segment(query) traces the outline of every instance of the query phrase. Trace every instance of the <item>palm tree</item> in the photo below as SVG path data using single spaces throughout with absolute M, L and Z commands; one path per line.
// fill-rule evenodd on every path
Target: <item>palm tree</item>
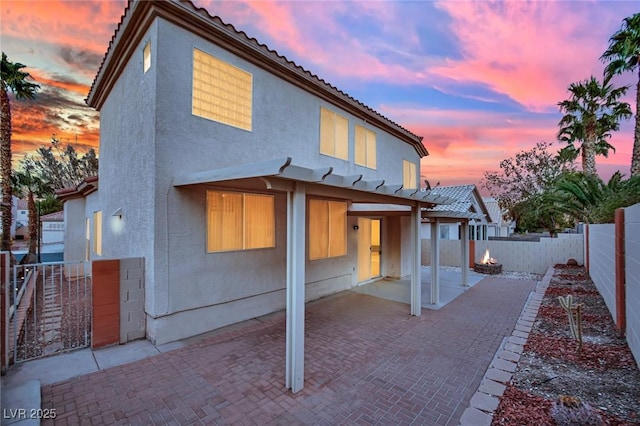
M 0 151 L 0 177 L 2 181 L 2 200 L 0 208 L 2 215 L 2 238 L 0 250 L 9 252 L 11 248 L 11 240 L 10 231 L 12 218 L 11 213 L 12 194 L 11 179 L 12 160 L 11 155 L 11 111 L 8 91 L 12 91 L 17 99 L 33 99 L 40 85 L 26 81 L 30 74 L 20 70 L 26 66 L 20 63 L 13 63 L 8 60 L 6 54 L 2 52 L 0 68 Z
M 47 193 L 51 193 L 51 189 L 45 180 L 33 173 L 28 161 L 21 162 L 21 168 L 13 174 L 13 189 L 22 197 L 27 197 L 28 215 L 29 226 L 28 230 L 29 236 L 29 243 L 28 254 L 23 259 L 22 263 L 35 263 L 36 259 L 38 238 L 39 231 L 38 226 L 38 218 L 36 208 L 35 196 L 41 196 Z
M 634 143 L 632 154 L 631 169 L 631 176 L 636 176 L 640 175 L 640 12 L 624 19 L 620 30 L 613 34 L 609 41 L 609 46 L 600 58 L 603 62 L 608 63 L 605 69 L 605 77 L 609 78 L 615 74 L 620 74 L 627 71 L 638 70 L 638 81 L 636 87 L 636 111 L 635 120 Z
M 595 77 L 591 76 L 590 79 L 576 83 L 572 83 L 568 89 L 571 94 L 571 98 L 558 103 L 561 112 L 565 113 L 559 123 L 560 129 L 557 136 L 560 141 L 569 144 L 560 151 L 560 157 L 576 159 L 580 152 L 582 156 L 582 167 L 585 174 L 597 175 L 595 155 L 602 155 L 606 157 L 610 149 L 616 149 L 606 141 L 611 136 L 610 132 L 618 130 L 620 119 L 627 119 L 631 117 L 630 104 L 617 100 L 626 93 L 627 86 L 614 88 L 606 78 L 601 84 Z M 575 142 L 581 142 L 581 147 L 574 146 Z

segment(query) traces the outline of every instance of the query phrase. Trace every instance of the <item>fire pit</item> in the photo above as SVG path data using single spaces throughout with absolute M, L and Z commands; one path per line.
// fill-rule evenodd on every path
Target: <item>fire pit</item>
M 489 249 L 487 249 L 483 258 L 479 261 L 474 263 L 474 271 L 480 273 L 493 275 L 502 273 L 502 264 L 499 263 L 494 259 L 490 257 Z

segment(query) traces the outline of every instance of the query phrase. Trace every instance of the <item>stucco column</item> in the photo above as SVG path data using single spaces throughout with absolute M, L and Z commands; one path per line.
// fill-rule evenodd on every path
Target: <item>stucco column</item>
M 463 219 L 461 227 L 461 264 L 462 280 L 461 284 L 466 287 L 469 283 L 468 277 L 469 241 L 469 230 L 468 221 L 464 220 Z
M 411 208 L 411 226 L 412 246 L 411 250 L 412 254 L 411 296 L 411 314 L 415 316 L 421 316 L 421 288 L 422 284 L 421 279 L 421 252 L 420 229 L 420 204 L 418 203 Z
M 286 280 L 287 293 L 286 302 L 286 387 L 295 393 L 303 389 L 304 383 L 304 333 L 305 311 L 305 258 L 306 194 L 305 183 L 295 182 L 293 191 L 287 193 L 287 269 Z
M 440 258 L 439 253 L 439 221 L 436 217 L 431 224 L 431 296 L 430 300 L 431 304 L 439 304 L 439 292 L 440 288 L 439 275 Z

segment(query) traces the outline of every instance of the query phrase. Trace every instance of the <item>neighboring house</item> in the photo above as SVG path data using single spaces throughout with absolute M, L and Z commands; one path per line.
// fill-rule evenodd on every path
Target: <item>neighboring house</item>
M 10 230 L 12 239 L 22 239 L 28 237 L 28 214 L 27 201 L 20 199 L 15 196 L 12 196 L 11 226 Z M 0 211 L 0 221 L 2 217 L 2 213 Z
M 93 176 L 84 179 L 77 187 L 64 189 L 56 191 L 56 196 L 63 202 L 64 208 L 63 213 L 64 229 L 64 261 L 91 261 L 92 248 L 96 252 L 101 244 L 101 224 L 101 217 L 97 214 L 98 194 L 98 176 Z M 67 274 L 84 274 L 84 268 L 75 268 L 68 270 Z
M 28 215 L 28 204 L 27 200 L 18 199 L 14 195 L 15 211 L 12 221 L 14 234 L 13 238 L 18 239 L 28 239 L 29 236 L 28 231 L 29 218 Z
M 65 238 L 64 217 L 64 212 L 60 211 L 41 216 L 40 218 L 42 234 L 41 235 L 41 244 L 63 243 Z
M 486 240 L 488 237 L 488 228 L 490 224 L 490 213 L 475 185 L 471 184 L 469 185 L 447 186 L 441 186 L 431 190 L 431 194 L 445 196 L 455 200 L 452 204 L 444 205 L 439 205 L 429 209 L 430 215 L 442 214 L 437 228 L 439 233 L 438 237 L 441 239 L 456 240 L 462 239 L 462 220 L 457 220 L 457 217 L 468 220 L 468 236 L 469 240 Z M 421 226 L 421 238 L 426 239 L 431 239 L 431 228 L 430 223 L 433 219 L 424 217 Z
M 420 158 L 428 154 L 420 138 L 258 42 L 187 1 L 130 2 L 91 87 L 86 103 L 100 111 L 100 189 L 94 180 L 64 193 L 67 233 L 65 249 L 66 260 L 98 259 L 136 257 L 145 258 L 145 303 L 147 337 L 158 345 L 287 308 L 287 388 L 301 390 L 304 359 L 304 302 L 381 277 L 412 277 L 411 314 L 420 315 L 420 210 L 448 199 L 419 191 Z M 404 209 L 387 209 L 390 204 Z
M 488 225 L 487 230 L 488 237 L 508 237 L 515 232 L 516 225 L 515 221 L 504 219 L 505 213 L 499 206 L 498 202 L 495 198 L 489 197 L 484 197 L 482 198 L 489 211 L 491 221 Z

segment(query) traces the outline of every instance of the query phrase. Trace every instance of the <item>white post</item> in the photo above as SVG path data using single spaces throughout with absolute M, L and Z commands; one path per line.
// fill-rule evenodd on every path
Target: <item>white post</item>
M 437 305 L 439 302 L 439 288 L 440 284 L 439 279 L 439 265 L 440 267 L 439 258 L 440 260 L 439 251 L 439 221 L 436 217 L 431 224 L 431 298 L 430 302 Z
M 305 255 L 306 193 L 304 183 L 295 182 L 293 191 L 287 193 L 287 271 L 286 278 L 287 282 L 286 313 L 286 387 L 295 393 L 303 389 L 304 383 L 304 333 L 305 311 Z
M 421 316 L 421 288 L 422 284 L 421 279 L 421 251 L 420 228 L 420 219 L 421 217 L 420 204 L 418 203 L 411 208 L 411 217 L 412 253 L 413 260 L 412 264 L 411 287 L 411 315 L 417 316 Z
M 462 282 L 462 286 L 469 286 L 468 274 L 469 266 L 468 268 L 469 256 L 469 230 L 468 221 L 464 220 L 462 223 L 461 232 L 462 230 L 461 243 L 461 260 Z

